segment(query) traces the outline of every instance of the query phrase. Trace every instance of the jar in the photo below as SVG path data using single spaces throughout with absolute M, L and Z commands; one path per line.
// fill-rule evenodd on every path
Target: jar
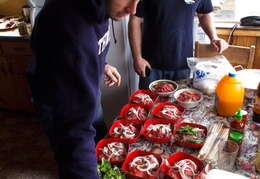
M 245 126 L 247 123 L 248 112 L 244 110 L 241 110 L 242 114 L 242 120 Z
M 257 123 L 260 123 L 260 82 L 259 82 L 256 94 L 255 99 L 254 105 L 253 112 L 252 120 Z
M 258 140 L 258 151 L 256 160 L 255 164 L 255 168 L 256 172 L 260 173 L 260 133 L 259 131 Z
M 233 131 L 235 132 L 231 132 L 229 136 L 229 139 L 237 143 L 239 147 L 238 154 L 239 156 L 240 152 L 241 146 L 243 138 L 243 134 L 240 132 L 239 132 Z
M 28 34 L 27 27 L 26 23 L 24 22 L 20 22 L 17 24 L 20 35 L 23 35 Z

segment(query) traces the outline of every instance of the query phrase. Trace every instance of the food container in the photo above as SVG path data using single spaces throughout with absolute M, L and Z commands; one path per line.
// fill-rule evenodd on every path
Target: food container
M 156 92 L 161 96 L 159 97 L 168 97 L 172 96 L 177 89 L 178 89 L 179 85 L 175 82 L 171 80 L 163 79 L 162 80 L 158 80 L 154 81 L 149 85 L 149 89 L 154 92 Z M 167 92 L 158 92 L 155 90 L 154 86 L 158 85 L 156 84 L 164 83 L 164 82 L 172 85 L 174 89 L 173 91 Z
M 175 163 L 176 163 L 184 159 L 189 159 L 193 161 L 197 166 L 198 174 L 195 178 L 195 179 L 199 179 L 202 174 L 205 167 L 205 165 L 202 161 L 195 157 L 191 155 L 184 152 L 177 152 L 170 156 L 162 165 L 162 170 L 166 176 L 173 179 L 168 173 L 167 162 L 168 160 L 168 164 L 171 166 Z M 176 175 L 177 179 L 182 179 L 182 178 L 179 172 L 177 171 L 173 173 Z M 174 179 L 176 179 L 175 177 Z
M 161 110 L 163 110 L 164 106 L 169 105 L 174 106 L 172 107 L 176 107 L 179 112 L 178 116 L 177 114 L 176 117 L 170 119 L 174 122 L 177 122 L 183 115 L 185 111 L 185 108 L 182 106 L 174 103 L 168 102 L 163 102 L 161 103 L 153 109 L 152 114 L 157 117 L 160 118 L 165 118 L 166 120 L 166 117 L 161 116 Z
M 115 127 L 119 127 L 121 123 L 124 126 L 131 124 L 132 125 L 137 129 L 136 134 L 137 134 L 134 138 L 130 139 L 132 138 L 120 138 L 126 140 L 130 144 L 136 142 L 139 138 L 140 137 L 143 125 L 144 124 L 140 121 L 136 120 L 120 119 L 122 120 L 118 120 L 114 122 L 110 128 L 109 133 L 110 136 L 114 138 L 115 138 L 113 134 L 114 132 Z
M 23 35 L 28 34 L 27 27 L 26 23 L 24 22 L 20 22 L 17 24 L 18 30 L 20 35 Z
M 147 141 L 158 143 L 165 143 L 169 142 L 173 135 L 174 127 L 174 122 L 172 120 L 168 119 L 160 119 L 155 118 L 147 120 L 144 124 L 144 126 L 142 130 L 142 134 Z M 161 124 L 170 124 L 171 131 L 172 133 L 169 137 L 165 138 L 149 137 L 151 136 L 147 135 L 147 129 L 151 123 L 152 125 Z
M 137 150 L 132 152 L 127 156 L 127 157 L 122 166 L 123 173 L 124 172 L 125 172 L 128 179 L 152 179 L 156 178 L 161 167 L 162 161 L 162 157 L 158 154 L 153 153 L 151 152 L 139 150 Z M 141 156 L 145 156 L 148 155 L 152 155 L 158 160 L 159 166 L 154 175 L 150 177 L 139 177 L 137 173 L 133 173 L 133 174 L 129 172 L 129 164 L 137 157 Z
M 207 137 L 208 130 L 207 129 L 205 126 L 199 124 L 184 122 L 180 123 L 176 126 L 176 127 L 173 134 L 175 142 L 180 146 L 188 148 L 200 148 L 204 145 L 206 138 L 205 139 L 203 143 L 200 143 L 198 144 L 186 142 L 179 140 L 176 138 L 177 130 L 179 128 L 182 126 L 186 126 L 188 125 L 194 128 L 196 127 L 197 128 L 203 129 L 206 136 Z
M 196 107 L 200 102 L 203 98 L 203 94 L 199 91 L 195 89 L 187 88 L 186 89 L 182 89 L 178 90 L 174 93 L 174 97 L 178 104 L 182 106 L 186 109 L 188 109 Z M 180 95 L 184 93 L 185 91 L 191 94 L 197 94 L 201 97 L 197 100 L 192 102 L 187 102 L 181 101 L 178 99 Z M 194 97 L 193 95 L 192 97 Z
M 131 103 L 140 104 L 149 105 L 151 107 L 158 101 L 159 95 L 157 92 L 155 92 L 148 90 L 139 90 L 135 92 L 130 96 L 130 98 L 129 99 Z M 134 99 L 135 96 L 139 94 L 144 94 L 149 95 L 152 100 L 152 103 L 148 104 L 147 104 L 143 102 L 135 102 Z
M 109 160 L 109 162 L 113 165 L 117 165 L 122 163 L 126 158 L 128 154 L 129 148 L 129 144 L 126 140 L 115 138 L 107 138 L 100 140 L 96 146 L 96 157 L 99 163 L 100 161 L 101 163 L 102 157 L 101 159 L 100 155 L 102 151 L 99 150 L 108 144 L 114 142 L 121 142 L 125 145 L 127 153 L 126 154 L 124 158 L 120 160 Z
M 125 116 L 127 115 L 126 113 L 133 107 L 139 107 L 144 108 L 145 113 L 146 111 L 147 117 L 141 119 L 135 118 L 132 119 L 134 120 L 138 120 L 142 122 L 144 122 L 148 119 L 150 112 L 150 107 L 148 105 L 140 104 L 128 104 L 124 106 L 120 112 L 120 118 L 125 119 L 129 119 Z

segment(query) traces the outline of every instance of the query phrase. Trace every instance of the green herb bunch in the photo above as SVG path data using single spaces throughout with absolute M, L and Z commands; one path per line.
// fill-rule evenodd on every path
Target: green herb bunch
M 114 165 L 112 166 L 110 162 L 107 160 L 103 158 L 102 159 L 101 163 L 97 165 L 97 169 L 100 175 L 100 178 L 103 179 L 126 179 L 125 174 L 126 173 L 122 173 L 118 167 L 119 166 Z

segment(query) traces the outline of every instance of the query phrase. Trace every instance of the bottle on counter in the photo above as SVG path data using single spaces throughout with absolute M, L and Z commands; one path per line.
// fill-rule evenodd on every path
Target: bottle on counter
M 260 123 L 260 81 L 257 88 L 257 91 L 254 104 L 253 113 L 252 120 L 257 123 Z
M 245 126 L 247 123 L 248 112 L 244 110 L 241 110 L 243 117 L 242 115 L 242 120 Z
M 28 34 L 27 27 L 26 23 L 23 21 L 21 23 L 20 21 L 17 25 L 18 29 L 20 35 L 24 35 Z
M 235 132 L 231 132 L 229 135 L 229 139 L 237 143 L 239 147 L 238 153 L 237 156 L 239 156 L 241 148 L 241 146 L 243 138 L 243 134 L 241 132 L 233 131 Z
M 235 113 L 235 117 L 234 119 L 230 121 L 230 132 L 235 132 L 233 131 L 239 132 L 243 134 L 245 126 L 245 124 L 243 120 L 243 115 L 241 109 L 237 109 L 239 110 Z
M 255 165 L 255 169 L 259 174 L 260 172 L 260 133 L 259 131 L 258 140 L 258 151 Z
M 230 74 L 224 76 L 218 83 L 216 89 L 216 96 L 215 103 L 216 109 L 218 114 L 224 116 L 235 116 L 235 113 L 239 110 L 237 109 L 242 108 L 242 106 L 244 98 L 244 88 L 241 82 L 236 78 L 236 74 L 232 73 L 228 73 Z

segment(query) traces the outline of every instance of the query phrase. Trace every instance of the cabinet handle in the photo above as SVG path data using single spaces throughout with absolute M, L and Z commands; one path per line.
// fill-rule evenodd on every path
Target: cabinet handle
M 27 48 L 21 47 L 14 47 L 14 50 L 19 51 L 23 51 Z
M 2 73 L 7 74 L 7 72 L 5 68 L 5 63 L 2 63 L 1 65 L 1 69 Z

